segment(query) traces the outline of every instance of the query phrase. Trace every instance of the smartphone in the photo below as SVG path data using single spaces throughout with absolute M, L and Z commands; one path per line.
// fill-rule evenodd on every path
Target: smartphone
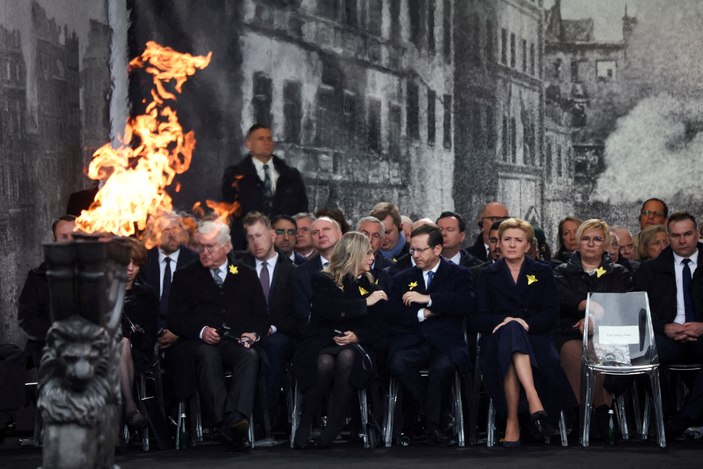
M 335 329 L 334 332 L 336 337 L 340 337 L 345 335 L 343 331 Z

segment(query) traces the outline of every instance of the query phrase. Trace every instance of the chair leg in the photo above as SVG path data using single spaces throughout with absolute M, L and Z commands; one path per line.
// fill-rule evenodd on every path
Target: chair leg
M 643 414 L 641 436 L 643 440 L 648 439 L 649 431 L 649 426 L 651 417 L 651 413 L 652 401 L 651 397 L 648 393 L 645 397 L 644 409 Z
M 624 395 L 620 395 L 616 400 L 617 404 L 616 406 L 618 418 L 622 435 L 623 440 L 629 440 L 629 429 L 627 421 L 627 415 L 625 405 L 625 400 Z
M 359 389 L 358 392 L 358 396 L 360 407 L 360 412 L 361 428 L 364 448 L 368 448 L 371 446 L 369 441 L 368 434 L 368 408 L 367 393 L 365 389 Z
M 467 395 L 466 404 L 468 407 L 468 445 L 475 445 L 478 440 L 478 418 L 480 395 L 481 377 L 477 366 L 475 368 L 473 374 L 470 379 L 466 381 Z
M 296 381 L 293 385 L 293 396 L 292 400 L 293 402 L 291 414 L 290 418 L 291 420 L 291 424 L 290 447 L 293 448 L 294 446 L 294 440 L 300 421 L 300 414 L 301 398 L 299 386 Z
M 652 391 L 652 398 L 654 402 L 658 435 L 658 440 L 659 446 L 663 448 L 666 447 L 666 440 L 664 428 L 663 410 L 661 398 L 661 393 L 658 368 L 650 373 L 650 379 Z
M 254 419 L 253 415 L 249 417 L 249 421 L 248 438 L 252 449 L 256 448 L 255 447 L 255 443 L 254 424 Z
M 642 437 L 642 439 L 646 439 L 646 436 L 642 436 L 643 434 L 643 428 L 642 411 L 640 403 L 640 395 L 639 390 L 636 379 L 633 383 L 631 390 L 632 398 L 631 400 L 633 408 L 633 413 L 635 421 L 635 432 L 639 433 Z
M 456 429 L 458 444 L 459 447 L 465 447 L 465 440 L 464 423 L 461 382 L 461 378 L 459 372 L 455 371 L 454 381 L 452 393 L 454 408 L 454 412 L 457 426 Z
M 562 447 L 568 447 L 568 440 L 566 424 L 565 417 L 563 409 L 560 413 L 559 427 Z
M 495 443 L 495 425 L 496 411 L 493 399 L 490 399 L 489 402 L 487 422 L 487 447 L 493 447 Z
M 180 440 L 181 432 L 182 425 L 184 425 L 183 418 L 184 413 L 185 415 L 185 407 L 186 405 L 184 401 L 180 401 L 178 407 L 178 417 L 177 421 L 176 442 L 176 450 L 180 450 L 182 448 L 182 444 Z
M 592 401 L 594 389 L 594 383 L 595 379 L 594 372 L 586 367 L 585 366 L 583 375 L 582 384 L 581 418 L 581 441 L 583 447 L 588 447 L 590 441 L 589 437 L 590 427 L 590 423 L 592 408 Z
M 393 425 L 398 394 L 398 383 L 395 378 L 391 377 L 389 381 L 388 395 L 384 425 L 384 441 L 385 447 L 391 447 L 393 438 Z
M 191 430 L 191 435 L 192 445 L 195 446 L 199 443 L 203 443 L 203 431 L 201 410 L 200 405 L 199 394 L 196 392 L 190 399 L 191 412 L 193 416 L 191 419 L 191 424 L 193 428 Z
M 145 406 L 143 405 L 143 401 L 146 397 L 146 380 L 147 378 L 146 373 L 141 373 L 139 377 L 138 396 L 139 401 L 141 406 L 141 410 L 143 414 L 145 410 Z M 149 428 L 148 426 L 142 430 L 142 448 L 144 452 L 148 452 L 150 448 L 149 439 Z

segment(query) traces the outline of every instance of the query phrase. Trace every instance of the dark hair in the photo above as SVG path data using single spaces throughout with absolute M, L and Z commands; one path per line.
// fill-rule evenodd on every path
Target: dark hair
M 324 217 L 328 217 L 336 221 L 338 224 L 343 235 L 351 229 L 345 218 L 343 213 L 340 209 L 329 207 L 319 209 L 315 213 L 316 218 Z
M 436 226 L 426 225 L 422 225 L 412 231 L 410 237 L 413 238 L 422 235 L 429 234 L 428 241 L 428 246 L 432 248 L 439 245 L 440 247 L 443 243 L 443 237 L 441 231 Z
M 675 222 L 681 222 L 679 221 L 689 220 L 693 222 L 695 230 L 698 227 L 697 223 L 694 216 L 687 212 L 683 211 L 681 212 L 677 212 L 671 215 L 668 219 L 667 226 L 667 231 L 671 224 Z
M 492 231 L 499 230 L 500 224 L 502 223 L 502 219 L 501 221 L 496 221 L 492 223 L 490 227 L 489 232 Z
M 436 223 L 438 223 L 440 219 L 453 217 L 457 219 L 460 233 L 461 232 L 465 232 L 466 226 L 464 219 L 458 214 L 454 212 L 450 211 L 445 211 L 440 214 L 441 215 L 437 218 Z
M 297 228 L 297 221 L 292 216 L 284 215 L 277 215 L 271 218 L 271 226 L 275 226 L 278 221 L 283 220 L 289 221 L 291 223 Z
M 254 132 L 260 129 L 266 129 L 270 130 L 270 126 L 260 123 L 255 123 L 255 124 L 251 126 L 248 130 L 246 134 L 246 135 L 247 140 L 251 135 Z
M 58 224 L 62 221 L 72 222 L 76 220 L 77 217 L 73 215 L 65 214 L 53 221 L 51 228 L 52 230 L 52 235 L 55 241 L 56 239 L 56 235 L 55 231 Z
M 669 210 L 667 204 L 662 200 L 658 198 L 651 198 L 646 200 L 645 200 L 642 205 L 641 210 L 644 210 L 644 207 L 648 202 L 653 201 L 658 202 L 663 205 L 664 211 L 664 217 L 668 217 Z

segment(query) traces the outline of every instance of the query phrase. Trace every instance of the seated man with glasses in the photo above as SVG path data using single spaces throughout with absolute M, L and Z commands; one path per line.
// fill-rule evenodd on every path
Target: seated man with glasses
M 229 257 L 232 247 L 229 228 L 221 222 L 205 221 L 199 227 L 196 235 L 199 242 L 199 260 L 175 272 L 169 301 L 168 326 L 187 346 L 193 361 L 197 378 L 191 377 L 198 385 L 201 403 L 220 440 L 232 450 L 249 449 L 248 430 L 258 382 L 261 339 L 266 337 L 269 329 L 266 301 L 261 284 L 254 270 L 244 265 L 234 263 Z M 224 373 L 229 369 L 232 373 L 231 384 L 227 390 Z M 188 366 L 175 369 L 177 374 L 189 373 Z
M 442 232 L 436 226 L 424 225 L 412 231 L 410 241 L 410 253 L 416 266 L 398 273 L 392 280 L 392 287 L 389 299 L 389 312 L 386 327 L 392 334 L 392 343 L 389 353 L 389 366 L 391 374 L 398 379 L 425 414 L 430 442 L 436 444 L 451 445 L 457 442 L 440 430 L 442 402 L 450 397 L 450 384 L 455 368 L 463 375 L 470 372 L 468 349 L 464 337 L 464 319 L 474 311 L 474 292 L 472 276 L 468 269 L 449 262 L 441 257 L 443 240 Z M 420 369 L 429 369 L 429 379 L 423 379 L 419 373 Z
M 489 260 L 489 232 L 493 223 L 503 221 L 509 217 L 507 208 L 502 204 L 498 202 L 492 202 L 485 205 L 481 211 L 478 221 L 478 225 L 481 230 L 476 239 L 475 244 L 465 250 L 479 260 L 485 262 Z
M 302 265 L 307 259 L 296 252 L 295 250 L 297 239 L 298 229 L 296 220 L 292 216 L 280 215 L 272 218 L 271 223 L 275 234 L 275 238 L 274 242 L 276 250 L 296 265 Z

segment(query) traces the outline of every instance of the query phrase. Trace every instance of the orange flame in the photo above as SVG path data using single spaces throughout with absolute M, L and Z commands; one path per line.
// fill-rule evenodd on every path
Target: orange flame
M 164 189 L 171 184 L 176 174 L 181 174 L 188 170 L 196 143 L 194 131 L 184 132 L 178 120 L 176 112 L 163 103 L 167 100 L 175 100 L 176 96 L 165 88 L 168 83 L 175 81 L 174 89 L 180 93 L 186 80 L 198 70 L 207 67 L 211 59 L 212 51 L 206 56 L 192 56 L 149 41 L 143 54 L 130 62 L 130 70 L 143 67 L 152 77 L 154 87 L 151 91 L 153 100 L 146 108 L 145 113 L 127 121 L 121 145 L 115 149 L 109 142 L 95 152 L 87 173 L 91 179 L 100 180 L 109 175 L 88 211 L 84 210 L 76 221 L 76 229 L 90 233 L 105 232 L 126 236 L 134 234 L 136 229 L 144 230 L 148 217 L 172 209 L 172 199 Z

